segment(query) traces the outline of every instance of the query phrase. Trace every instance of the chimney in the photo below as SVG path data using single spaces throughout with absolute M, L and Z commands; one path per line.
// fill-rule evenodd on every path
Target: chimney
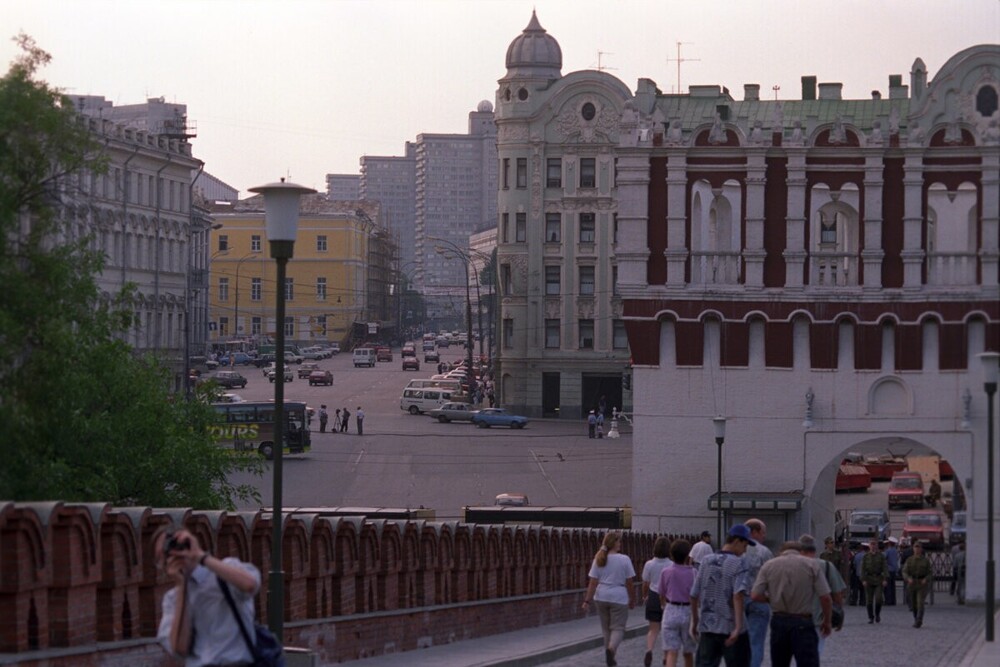
M 906 99 L 908 96 L 908 87 L 903 85 L 902 84 L 902 75 L 896 74 L 889 76 L 889 99 Z
M 816 100 L 816 94 L 817 76 L 801 76 L 802 90 L 802 100 Z
M 744 101 L 759 101 L 760 84 L 744 84 Z
M 872 90 L 871 93 L 872 100 L 881 100 L 882 96 L 880 91 L 876 90 Z
M 819 83 L 819 100 L 842 100 L 842 83 Z

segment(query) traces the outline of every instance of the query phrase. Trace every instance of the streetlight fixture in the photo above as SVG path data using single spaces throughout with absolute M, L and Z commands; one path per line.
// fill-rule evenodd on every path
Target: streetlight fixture
M 995 571 L 994 548 L 994 436 L 994 400 L 997 390 L 1000 373 L 1000 352 L 985 352 L 978 355 L 981 362 L 984 376 L 984 389 L 988 399 L 987 412 L 987 548 L 986 575 L 986 641 L 991 642 L 995 641 Z
M 285 428 L 284 409 L 284 367 L 286 279 L 286 268 L 288 260 L 292 258 L 299 219 L 299 201 L 301 195 L 316 193 L 313 189 L 286 182 L 283 177 L 279 182 L 248 189 L 263 196 L 265 208 L 265 224 L 270 250 L 270 256 L 277 264 L 275 365 L 276 379 L 274 393 L 274 448 L 272 468 L 273 478 L 271 568 L 269 575 L 268 625 L 279 641 L 283 641 L 284 599 L 284 578 L 282 558 L 282 492 L 283 456 Z
M 712 419 L 718 452 L 717 461 L 717 494 L 716 498 L 717 520 L 717 539 L 720 547 L 723 542 L 722 499 L 722 452 L 725 439 L 726 423 L 726 417 L 718 416 Z

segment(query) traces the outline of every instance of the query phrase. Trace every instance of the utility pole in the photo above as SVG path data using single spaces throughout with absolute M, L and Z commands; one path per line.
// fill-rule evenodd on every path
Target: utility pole
M 676 42 L 677 56 L 675 59 L 667 58 L 667 62 L 677 62 L 677 94 L 682 94 L 681 79 L 681 64 L 685 62 L 693 62 L 700 61 L 700 59 L 684 58 L 681 55 L 681 46 L 684 44 L 694 44 L 689 42 Z

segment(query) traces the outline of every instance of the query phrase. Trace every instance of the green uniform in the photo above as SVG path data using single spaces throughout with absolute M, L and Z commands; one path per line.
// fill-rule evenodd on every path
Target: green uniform
M 840 572 L 842 563 L 842 556 L 839 550 L 835 548 L 829 551 L 825 550 L 820 554 L 820 558 L 829 562 Z
M 923 554 L 919 555 L 913 554 L 906 562 L 903 568 L 903 577 L 907 584 L 907 592 L 915 620 L 915 627 L 921 627 L 924 610 L 924 600 L 933 580 L 933 570 L 930 560 Z
M 888 568 L 886 558 L 881 552 L 876 551 L 867 553 L 863 558 L 861 564 L 861 579 L 864 587 L 866 604 L 869 622 L 880 622 L 880 613 L 883 603 L 883 587 L 888 578 Z

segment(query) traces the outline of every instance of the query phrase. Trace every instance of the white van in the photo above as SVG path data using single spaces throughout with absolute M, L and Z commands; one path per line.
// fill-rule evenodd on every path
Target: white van
M 459 392 L 461 388 L 460 380 L 453 378 L 441 378 L 435 377 L 430 379 L 418 379 L 410 380 L 406 386 L 406 389 L 435 388 L 442 389 L 454 392 Z
M 437 388 L 409 388 L 404 390 L 400 403 L 401 409 L 415 415 L 437 408 L 447 402 L 451 401 L 452 393 L 450 390 Z
M 376 363 L 376 351 L 374 348 L 363 347 L 357 348 L 353 351 L 353 363 L 356 368 L 362 366 L 375 367 Z

